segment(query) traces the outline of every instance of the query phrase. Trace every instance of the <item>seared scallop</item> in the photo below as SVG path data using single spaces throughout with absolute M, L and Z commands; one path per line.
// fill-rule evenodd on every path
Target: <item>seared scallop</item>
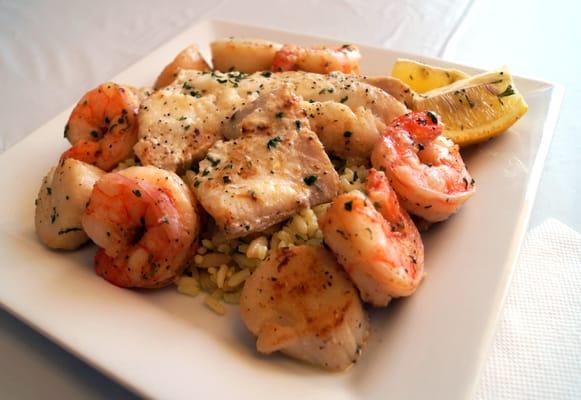
M 241 316 L 246 326 L 257 338 L 257 351 L 267 354 L 279 351 L 297 359 L 332 370 L 344 370 L 358 359 L 369 332 L 369 322 L 356 290 L 342 268 L 328 251 L 320 247 L 301 246 L 292 248 L 283 248 L 264 261 L 246 282 L 240 300 Z
M 75 249 L 89 240 L 81 225 L 81 216 L 90 197 L 94 184 L 105 172 L 94 166 L 74 159 L 65 159 L 56 167 L 51 169 L 42 182 L 35 204 L 35 222 L 36 232 L 40 240 L 50 248 L 59 249 Z

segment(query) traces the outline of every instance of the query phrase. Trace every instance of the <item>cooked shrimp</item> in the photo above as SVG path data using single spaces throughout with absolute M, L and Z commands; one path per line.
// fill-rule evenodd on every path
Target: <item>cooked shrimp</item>
M 42 182 L 35 204 L 35 224 L 36 232 L 40 240 L 50 248 L 72 250 L 90 240 L 81 227 L 81 216 L 90 197 L 95 182 L 104 175 L 103 171 L 96 167 L 73 159 L 66 159 L 56 167 L 51 169 Z
M 443 221 L 458 210 L 475 192 L 475 183 L 467 171 L 459 151 L 459 147 L 442 135 L 442 126 L 433 112 L 414 112 L 396 118 L 388 128 L 384 137 L 374 147 L 371 158 L 373 167 L 385 171 L 404 208 L 409 212 L 431 222 Z
M 369 322 L 356 290 L 340 266 L 328 251 L 320 247 L 300 246 L 292 248 L 284 248 L 272 255 L 258 267 L 246 282 L 240 298 L 240 308 L 242 319 L 249 330 L 258 337 L 256 346 L 259 352 L 269 354 L 276 351 L 280 351 L 292 357 L 333 370 L 343 370 L 356 361 L 367 338 L 369 330 Z
M 65 136 L 73 146 L 62 155 L 61 159 L 72 158 L 92 164 L 106 171 L 113 169 L 119 162 L 130 157 L 133 152 L 133 146 L 137 141 L 137 115 L 139 107 L 139 97 L 131 88 L 108 82 L 86 93 L 73 110 L 65 128 Z
M 333 251 L 359 290 L 363 300 L 377 306 L 386 306 L 393 297 L 409 296 L 416 290 L 423 276 L 424 259 L 423 244 L 419 233 L 406 211 L 401 208 L 396 195 L 382 172 L 371 169 L 367 178 L 366 188 L 368 192 L 368 196 L 357 190 L 346 193 L 336 198 L 326 212 L 319 220 L 325 242 Z
M 82 226 L 89 237 L 100 247 L 95 258 L 95 267 L 97 274 L 113 284 L 123 287 L 134 287 L 151 288 L 164 286 L 170 283 L 182 270 L 198 233 L 199 221 L 195 208 L 194 199 L 184 182 L 174 173 L 149 166 L 150 167 L 132 167 L 119 172 L 106 174 L 95 185 L 88 205 L 82 217 Z
M 210 67 L 209 66 L 200 53 L 197 45 L 192 44 L 180 52 L 171 63 L 167 65 L 158 77 L 154 85 L 154 89 L 158 89 L 169 85 L 177 76 L 179 70 L 183 69 L 203 71 L 209 71 Z
M 328 46 L 305 47 L 301 47 L 293 45 L 284 45 L 275 55 L 273 60 L 271 69 L 276 72 L 285 71 L 294 71 L 298 70 L 323 74 L 327 74 L 334 71 L 339 71 L 349 74 L 359 74 L 359 62 L 361 55 L 358 48 L 353 45 L 346 45 L 336 48 L 332 48 Z

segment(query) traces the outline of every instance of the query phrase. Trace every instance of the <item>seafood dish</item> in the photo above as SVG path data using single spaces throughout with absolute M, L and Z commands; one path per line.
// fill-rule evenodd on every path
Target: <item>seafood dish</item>
M 96 275 L 121 288 L 155 289 L 173 285 L 181 295 L 202 296 L 208 309 L 220 315 L 237 306 L 242 322 L 256 338 L 256 351 L 266 354 L 278 352 L 328 370 L 341 371 L 353 365 L 364 352 L 370 332 L 369 307 L 386 308 L 393 299 L 411 296 L 421 285 L 426 272 L 422 232 L 453 217 L 477 192 L 477 185 L 462 158 L 461 148 L 501 135 L 528 110 L 506 67 L 474 76 L 405 59 L 397 60 L 391 75 L 368 77 L 360 67 L 361 53 L 355 44 L 304 47 L 258 39 L 226 38 L 211 43 L 211 63 L 204 58 L 195 43 L 180 52 L 161 72 L 151 87 L 136 87 L 116 82 L 104 82 L 88 92 L 76 104 L 63 131 L 70 145 L 43 179 L 35 203 L 35 226 L 38 239 L 50 249 L 72 251 L 92 241 L 97 248 L 93 264 Z M 192 308 L 192 312 L 207 312 L 205 308 Z

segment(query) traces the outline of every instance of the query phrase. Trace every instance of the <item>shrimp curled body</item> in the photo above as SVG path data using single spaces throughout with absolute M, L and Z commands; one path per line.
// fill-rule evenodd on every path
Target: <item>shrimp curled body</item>
M 65 129 L 65 136 L 73 146 L 62 155 L 61 159 L 73 158 L 96 166 L 106 171 L 113 169 L 119 162 L 128 158 L 133 154 L 133 146 L 137 141 L 137 115 L 139 108 L 139 96 L 131 88 L 108 82 L 86 93 L 72 111 Z
M 389 184 L 385 175 L 380 171 L 370 169 L 366 185 L 368 196 L 356 190 L 341 195 L 335 199 L 329 208 L 319 221 L 323 234 L 325 243 L 330 247 L 359 290 L 363 300 L 377 306 L 386 306 L 392 298 L 411 295 L 417 288 L 423 276 L 424 258 L 424 250 L 420 235 L 409 215 L 400 207 L 397 196 Z
M 414 112 L 396 118 L 388 128 L 386 134 L 374 147 L 371 157 L 373 167 L 386 172 L 390 182 L 400 199 L 402 206 L 409 212 L 431 222 L 443 221 L 458 210 L 475 192 L 474 180 L 469 175 L 459 151 L 459 147 L 449 139 L 442 135 L 442 127 L 436 115 L 430 112 Z
M 181 272 L 192 249 L 192 245 L 197 237 L 199 228 L 199 220 L 196 210 L 193 196 L 180 177 L 171 172 L 149 166 L 147 167 L 132 167 L 119 172 L 106 174 L 95 185 L 88 205 L 82 217 L 82 225 L 87 234 L 100 248 L 95 257 L 95 265 L 96 273 L 108 281 L 120 287 L 133 287 L 152 288 L 166 286 Z
M 327 46 L 307 47 L 301 47 L 293 45 L 284 45 L 281 49 L 276 52 L 272 63 L 272 70 L 276 72 L 297 70 L 322 74 L 327 74 L 334 71 L 339 71 L 348 74 L 359 74 L 359 62 L 361 55 L 357 47 L 352 45 L 344 45 L 338 48 L 332 48 Z

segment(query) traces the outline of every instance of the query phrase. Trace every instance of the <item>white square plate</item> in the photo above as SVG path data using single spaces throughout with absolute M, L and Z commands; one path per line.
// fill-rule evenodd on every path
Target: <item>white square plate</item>
M 230 308 L 227 317 L 218 317 L 201 305 L 201 300 L 180 295 L 172 288 L 150 292 L 121 290 L 94 275 L 91 261 L 95 250 L 91 245 L 72 253 L 50 252 L 36 240 L 33 224 L 34 200 L 42 178 L 67 145 L 61 134 L 71 108 L 57 116 L 0 157 L 0 256 L 0 302 L 3 307 L 79 357 L 140 394 L 157 398 L 201 398 L 230 397 L 240 399 L 268 398 L 274 394 L 278 399 L 317 398 L 349 399 L 356 398 L 469 398 L 488 346 L 525 230 L 545 157 L 557 117 L 563 90 L 553 84 L 522 78 L 514 78 L 529 105 L 529 113 L 505 135 L 465 152 L 465 160 L 479 187 L 476 195 L 458 214 L 425 235 L 427 277 L 413 297 L 395 302 L 386 309 L 372 310 L 372 336 L 358 365 L 344 373 L 329 373 L 277 356 L 259 356 L 254 349 L 254 342 L 241 323 L 236 308 Z M 113 79 L 131 85 L 150 85 L 160 70 L 181 49 L 193 41 L 201 45 L 207 56 L 209 41 L 225 36 L 256 37 L 282 42 L 304 44 L 329 43 L 326 39 L 218 21 L 208 21 L 195 25 Z M 480 70 L 439 60 L 361 45 L 363 56 L 362 69 L 365 74 L 387 74 L 397 57 L 413 58 L 444 66 L 454 66 L 472 73 Z

